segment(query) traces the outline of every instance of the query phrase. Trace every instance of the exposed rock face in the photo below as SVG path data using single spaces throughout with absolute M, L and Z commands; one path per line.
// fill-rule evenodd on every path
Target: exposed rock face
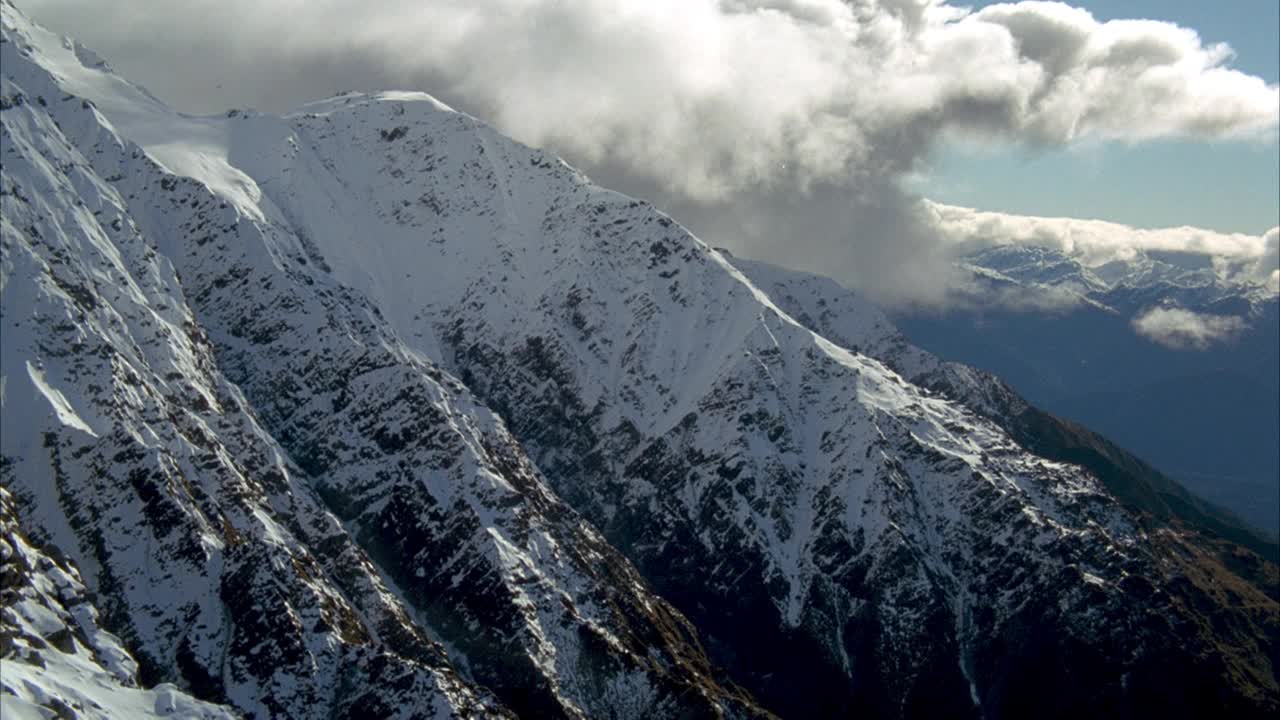
M 732 262 L 785 311 L 806 327 L 841 346 L 853 348 L 882 361 L 912 383 L 939 394 L 996 423 L 1018 443 L 1044 457 L 1083 465 L 1097 476 L 1108 490 L 1133 511 L 1156 519 L 1159 526 L 1173 521 L 1244 545 L 1274 562 L 1280 558 L 1275 540 L 1241 525 L 1235 518 L 1190 493 L 1126 451 L 1075 423 L 1058 418 L 1031 405 L 999 377 L 955 362 L 946 362 L 910 344 L 882 312 L 829 278 L 732 257 Z M 1259 575 L 1263 588 L 1274 596 L 1277 589 L 1274 582 Z
M 138 657 L 143 683 L 176 682 L 258 717 L 490 716 L 510 710 L 540 716 L 757 713 L 748 702 L 718 686 L 688 622 L 649 591 L 631 566 L 552 493 L 498 419 L 434 364 L 397 340 L 375 307 L 331 279 L 296 236 L 262 215 L 221 199 L 200 182 L 172 174 L 120 136 L 93 103 L 67 93 L 45 66 L 74 51 L 57 45 L 5 7 L 4 338 L 5 413 L 4 482 L 16 495 L 26 524 L 41 541 L 54 540 L 87 569 L 110 625 Z
M 1192 253 L 1134 249 L 1129 257 L 1104 261 L 1077 248 L 1075 254 L 1023 244 L 992 247 L 964 256 L 956 271 L 973 279 L 966 299 L 943 311 L 895 310 L 894 321 L 914 342 L 943 356 L 995 372 L 1038 407 L 1080 421 L 1124 446 L 1201 496 L 1228 509 L 1273 538 L 1280 532 L 1280 412 L 1280 296 L 1275 285 L 1260 285 L 1256 273 L 1240 271 L 1254 261 Z
M 1215 545 L 1169 518 L 1154 523 L 1094 471 L 1030 453 L 999 413 L 1017 398 L 966 368 L 930 365 L 946 398 L 903 379 L 934 360 L 904 345 L 889 352 L 861 309 L 818 324 L 647 204 L 598 188 L 572 169 L 420 94 L 344 95 L 282 118 L 235 112 L 220 118 L 181 117 L 5 6 L 3 46 L 3 480 L 32 543 L 55 543 L 78 568 L 146 688 L 161 682 L 253 717 L 669 717 L 844 716 L 1192 715 L 1209 706 L 1248 715 L 1276 709 L 1276 603 L 1255 584 L 1275 568 L 1235 545 Z
M 1228 605 L 1250 617 L 1242 635 L 1204 630 L 1205 615 L 1179 630 L 1197 636 L 1199 642 L 1214 646 L 1222 664 L 1213 671 L 1230 676 L 1246 666 L 1262 688 L 1275 683 L 1266 679 L 1266 665 L 1242 658 L 1275 645 L 1276 623 L 1268 615 L 1280 593 L 1280 582 L 1274 561 L 1278 554 L 1275 542 L 1243 526 L 1229 514 L 1201 500 L 1127 452 L 1085 428 L 1032 407 L 999 378 L 956 363 L 945 362 L 909 344 L 881 312 L 830 279 L 733 257 L 731 262 L 800 323 L 837 343 L 856 348 L 881 360 L 915 384 L 949 398 L 998 425 L 1019 444 L 1044 457 L 1081 465 L 1090 470 L 1147 533 L 1148 552 L 1157 559 L 1175 604 L 1205 609 L 1229 596 Z M 1171 704 L 1185 701 L 1177 693 Z M 1035 691 L 1026 691 L 1030 703 Z
M 20 717 L 92 718 L 106 720 L 119 717 L 154 718 L 173 715 L 204 720 L 232 720 L 240 716 L 231 709 L 199 702 L 172 685 L 160 685 L 145 691 L 138 686 L 138 664 L 117 638 L 101 628 L 100 615 L 77 570 L 55 546 L 34 547 L 19 528 L 10 492 L 0 487 L 0 600 L 0 652 L 5 666 L 0 682 L 6 716 L 10 712 Z
M 332 515 L 326 512 L 269 435 L 262 430 L 238 388 L 225 381 L 170 259 L 157 252 L 126 197 L 113 183 L 143 182 L 152 174 L 174 188 L 180 181 L 164 174 L 139 149 L 122 143 L 89 102 L 63 94 L 31 59 L 27 38 L 10 26 L 10 9 L 5 8 L 4 95 L 11 107 L 4 112 L 4 479 L 33 538 L 57 544 L 81 567 L 99 599 L 105 625 L 120 636 L 137 660 L 142 683 L 179 682 L 200 696 L 228 703 L 256 716 L 343 717 L 368 702 L 387 703 L 405 717 L 439 713 L 482 716 L 493 703 L 455 675 L 440 647 L 406 621 L 406 611 Z

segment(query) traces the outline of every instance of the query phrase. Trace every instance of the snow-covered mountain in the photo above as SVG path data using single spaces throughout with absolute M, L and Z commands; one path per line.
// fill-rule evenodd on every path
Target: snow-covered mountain
M 963 266 L 976 278 L 970 302 L 945 312 L 896 312 L 893 320 L 918 344 L 940 354 L 996 373 L 1038 405 L 1098 429 L 1200 493 L 1273 535 L 1280 531 L 1280 450 L 1274 440 L 1280 433 L 1280 299 L 1273 288 L 1258 284 L 1220 257 L 1182 252 L 1136 251 L 1131 258 L 1103 262 L 1037 246 L 1010 245 L 988 248 L 966 257 Z
M 1084 427 L 1049 414 L 1029 403 L 1012 387 L 995 375 L 958 363 L 945 361 L 909 343 L 882 311 L 829 278 L 734 257 L 731 262 L 801 324 L 843 346 L 855 348 L 882 361 L 911 382 L 954 401 L 998 425 L 1019 443 L 1046 457 L 1081 464 L 1098 476 L 1113 494 L 1128 501 L 1130 507 L 1166 519 L 1175 518 L 1216 534 L 1228 536 L 1270 557 L 1276 557 L 1275 540 L 1243 526 L 1233 515 L 1195 496 L 1125 450 Z
M 347 94 L 278 117 L 237 110 L 217 117 L 183 117 L 117 76 L 84 48 L 51 35 L 3 5 L 3 263 L 3 457 L 0 479 L 13 498 L 22 557 L 57 556 L 55 580 L 13 574 L 24 598 L 75 581 L 88 590 L 62 607 L 95 607 L 103 641 L 73 643 L 68 659 L 173 703 L 259 717 L 729 717 L 1119 715 L 1191 716 L 1208 708 L 1258 717 L 1278 708 L 1276 566 L 1177 512 L 1156 513 L 1133 498 L 1152 489 L 1148 479 L 1119 465 L 1037 453 L 997 420 L 1018 399 L 989 377 L 914 350 L 871 308 L 807 317 L 760 268 L 739 268 L 650 205 L 600 188 L 565 164 L 418 93 Z M 94 683 L 88 676 L 39 668 L 30 650 L 5 645 L 4 708 L 44 703 L 35 687 Z M 5 613 L 5 636 L 44 637 L 46 626 Z
M 213 168 L 219 188 L 171 172 L 120 133 L 129 121 L 186 123 L 112 75 L 80 65 L 86 53 L 31 26 L 6 5 L 4 56 L 4 480 L 33 539 L 65 549 L 99 597 L 108 624 L 133 650 L 145 682 L 174 681 L 258 717 L 491 716 L 507 708 L 531 715 L 597 717 L 609 711 L 631 718 L 662 707 L 672 713 L 755 712 L 714 681 L 688 622 L 647 589 L 633 569 L 549 489 L 499 420 L 434 363 L 396 337 L 374 304 L 338 283 L 311 245 L 249 199 L 261 198 L 257 185 L 196 139 L 160 160 Z M 115 110 L 119 126 L 73 89 Z
M 1154 303 L 1174 304 L 1204 311 L 1215 306 L 1233 304 L 1235 312 L 1256 313 L 1259 307 L 1275 300 L 1277 289 L 1262 284 L 1239 268 L 1243 261 L 1186 251 L 1134 250 L 1125 257 L 1091 259 L 1046 247 L 1016 244 L 991 246 L 964 256 L 959 266 L 974 275 L 981 288 L 974 300 L 979 302 L 993 291 L 1017 289 L 1017 295 L 1028 302 L 1049 305 L 1056 298 L 1059 305 L 1093 304 L 1123 313 L 1136 313 Z
M 5 694 L 2 701 L 6 718 L 44 718 L 51 710 L 58 717 L 79 717 L 96 719 L 181 717 L 205 720 L 232 720 L 239 716 L 228 709 L 199 702 L 172 685 L 162 684 L 145 690 L 138 686 L 138 664 L 117 638 L 101 628 L 100 616 L 77 570 L 61 557 L 33 546 L 19 529 L 11 494 L 0 487 L 0 590 L 4 605 L 0 615 L 0 636 L 5 664 L 0 676 Z

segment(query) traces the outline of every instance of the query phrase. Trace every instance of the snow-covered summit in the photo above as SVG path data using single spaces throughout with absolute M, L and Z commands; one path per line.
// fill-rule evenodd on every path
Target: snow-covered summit
M 1000 245 L 977 251 L 962 258 L 960 267 L 972 273 L 977 282 L 972 300 L 978 304 L 990 303 L 996 306 L 1009 297 L 1011 287 L 1021 291 L 1013 296 L 1031 304 L 1039 295 L 1042 306 L 1059 305 L 1090 305 L 1129 316 L 1154 305 L 1173 304 L 1201 311 L 1233 300 L 1252 314 L 1257 314 L 1259 306 L 1276 301 L 1276 289 L 1258 281 L 1243 270 L 1248 261 L 1219 258 L 1201 253 L 1136 249 L 1127 257 L 1091 262 L 1060 250 L 1032 245 Z
M 242 111 L 198 119 L 174 113 L 5 6 L 3 57 L 3 478 L 27 533 L 61 546 L 102 600 L 104 621 L 144 668 L 143 684 L 166 682 L 259 717 L 357 716 L 722 717 L 839 715 L 1024 714 L 1051 691 L 1064 709 L 1197 707 L 1210 701 L 1246 712 L 1275 705 L 1274 670 L 1223 680 L 1212 668 L 1269 658 L 1262 620 L 1215 597 L 1203 576 L 1176 584 L 1177 572 L 1233 579 L 1249 608 L 1274 608 L 1274 600 L 1220 566 L 1189 530 L 1150 523 L 1081 466 L 1034 455 L 982 413 L 907 381 L 912 350 L 882 360 L 868 351 L 896 341 L 878 314 L 855 308 L 816 330 L 770 288 L 649 205 L 596 186 L 566 164 L 417 93 L 346 94 L 280 117 Z M 1227 644 L 1205 629 L 1203 606 L 1238 621 Z M 1168 678 L 1184 679 L 1180 697 L 1168 699 Z M 1193 564 L 1170 547 L 1203 554 Z
M 258 717 L 492 717 L 512 712 L 564 717 L 663 714 L 751 716 L 761 712 L 737 692 L 719 687 L 686 619 L 650 591 L 633 568 L 552 493 L 498 418 L 431 360 L 399 340 L 377 306 L 335 280 L 324 259 L 263 197 L 260 184 L 229 163 L 286 122 L 258 116 L 192 120 L 174 115 L 174 126 L 141 138 L 167 138 L 160 151 L 136 144 L 112 109 L 131 87 L 103 80 L 78 87 L 122 89 L 116 98 L 77 97 L 40 63 L 63 46 L 4 7 L 3 333 L 3 478 L 28 534 L 65 549 L 104 604 L 107 623 L 138 661 L 143 684 L 170 682 Z

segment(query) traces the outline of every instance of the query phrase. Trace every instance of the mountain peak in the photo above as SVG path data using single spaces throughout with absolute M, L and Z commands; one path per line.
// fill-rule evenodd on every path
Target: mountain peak
M 1051 695 L 1067 713 L 1128 708 L 1262 712 L 1277 704 L 1268 637 L 1275 620 L 1209 596 L 1211 581 L 1229 580 L 1252 609 L 1275 603 L 1211 558 L 1169 570 L 1170 542 L 1201 549 L 1199 530 L 1153 520 L 1117 496 L 1109 479 L 1072 458 L 1039 456 L 992 417 L 1020 402 L 967 368 L 945 368 L 905 344 L 877 310 L 714 251 L 653 206 L 597 186 L 571 168 L 419 93 L 346 94 L 286 115 L 183 116 L 78 57 L 7 9 L 3 75 L 7 100 L 3 205 L 3 484 L 16 499 L 18 523 L 41 542 L 55 541 L 98 596 L 103 623 L 136 658 L 142 685 L 174 684 L 195 697 L 262 717 L 768 717 L 1026 714 Z M 969 402 L 910 382 L 915 362 L 973 391 Z M 1209 617 L 1229 620 L 1227 637 L 1207 632 Z M 1246 676 L 1220 673 L 1238 662 L 1260 669 Z M 1177 574 L 1209 567 L 1215 574 L 1182 582 Z

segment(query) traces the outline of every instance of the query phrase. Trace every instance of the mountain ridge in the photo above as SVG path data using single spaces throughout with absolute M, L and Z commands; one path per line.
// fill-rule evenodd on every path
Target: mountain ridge
M 20 54 L 20 24 L 6 6 L 5 89 L 6 188 L 6 309 L 30 307 L 53 322 L 35 324 L 6 311 L 5 379 L 27 351 L 59 365 L 60 374 L 34 386 L 59 409 L 55 447 L 14 424 L 29 406 L 7 381 L 4 484 L 14 489 L 27 524 L 62 529 L 57 538 L 111 604 L 107 617 L 141 658 L 144 683 L 175 679 L 199 694 L 259 716 L 421 715 L 490 716 L 510 705 L 530 714 L 576 717 L 613 707 L 624 716 L 662 708 L 714 715 L 724 701 L 761 714 L 716 686 L 684 620 L 644 590 L 637 575 L 545 489 L 495 417 L 466 400 L 462 386 L 382 333 L 375 308 L 341 287 L 305 273 L 306 248 L 272 246 L 271 226 L 196 181 L 170 174 L 137 147 L 123 142 L 91 101 L 57 96 L 69 110 L 52 123 L 44 111 L 56 88 Z M 366 434 L 352 435 L 339 452 L 383 459 L 380 472 L 358 478 L 375 497 L 364 515 L 331 514 L 325 487 L 313 485 L 307 473 L 323 473 L 305 423 L 318 405 L 346 421 L 377 411 L 384 423 Z M 432 432 L 414 443 L 386 423 L 412 404 Z M 158 561 L 185 566 L 166 593 L 147 567 Z M 265 384 L 241 386 L 226 380 L 244 361 L 258 366 Z M 49 453 L 60 497 L 44 499 L 38 462 Z M 133 531 L 99 514 L 114 495 L 124 506 L 115 512 L 144 521 Z M 120 415 L 120 392 L 145 414 L 133 423 Z M 329 700 L 326 678 L 359 667 Z M 189 592 L 204 609 L 193 628 L 178 621 L 196 611 L 180 594 Z M 467 571 L 419 577 L 430 551 L 432 564 Z M 486 650 L 472 662 L 458 648 L 458 636 Z M 600 658 L 580 670 L 572 662 L 578 647 Z M 255 185 L 218 186 L 242 201 Z M 291 361 L 308 366 L 295 379 L 281 377 Z M 152 459 L 153 470 L 133 472 L 125 463 Z M 501 701 L 459 674 L 496 686 Z M 38 267 L 25 274 L 12 265 L 29 257 Z M 156 547 L 165 537 L 182 543 L 175 551 Z M 86 452 L 98 454 L 97 466 L 81 469 Z M 27 276 L 47 282 L 27 296 Z M 403 580 L 417 578 L 417 594 L 404 592 Z M 116 347 L 140 355 L 122 364 Z M 202 478 L 203 492 L 182 478 Z M 316 628 L 300 621 L 319 612 Z M 279 685 L 276 667 L 290 668 Z
M 865 711 L 884 716 L 1019 714 L 1048 692 L 1063 700 L 1052 712 L 1161 708 L 1174 717 L 1223 702 L 1247 716 L 1277 705 L 1270 599 L 1208 558 L 1163 568 L 1164 552 L 1091 473 L 1026 452 L 1001 429 L 970 410 L 916 387 L 878 360 L 814 335 L 720 255 L 650 205 L 594 186 L 581 174 L 419 94 L 343 95 L 280 119 L 237 111 L 220 118 L 173 117 L 32 25 L 5 4 L 5 474 L 24 526 L 45 526 L 111 608 L 104 616 L 133 651 L 155 655 L 150 676 L 260 715 L 349 712 L 396 687 L 370 714 L 644 716 L 656 713 L 738 717 L 795 716 Z M 335 700 L 312 700 L 298 667 L 361 669 Z M 237 617 L 230 644 L 171 630 L 192 612 L 216 629 L 221 611 Z M 139 592 L 169 582 L 201 589 L 202 605 L 144 603 Z M 1194 535 L 1169 531 L 1191 558 L 1202 552 Z M 1208 595 L 1211 579 L 1231 580 L 1232 596 Z M 26 414 L 45 428 L 8 432 Z M 171 577 L 138 571 L 155 557 Z M 1215 615 L 1232 629 L 1221 639 L 1207 623 Z M 131 122 L 154 134 L 130 143 Z
M 1096 429 L 1200 495 L 1226 508 L 1272 537 L 1280 531 L 1280 454 L 1273 440 L 1279 432 L 1276 365 L 1280 360 L 1280 301 L 1273 286 L 1257 283 L 1248 261 L 1197 254 L 1135 250 L 1132 258 L 1106 262 L 1048 248 L 1016 245 L 991 247 L 962 257 L 961 267 L 975 274 L 974 288 L 957 306 L 938 311 L 894 310 L 893 320 L 916 343 L 942 355 L 994 372 L 1038 406 Z
M 1176 516 L 1201 530 L 1244 545 L 1275 563 L 1280 556 L 1280 547 L 1275 538 L 1250 527 L 1226 509 L 1203 500 L 1109 440 L 1072 421 L 1059 418 L 1032 405 L 1006 383 L 991 374 L 957 363 L 944 361 L 915 346 L 893 326 L 889 316 L 829 278 L 738 258 L 730 260 L 806 327 L 841 344 L 857 345 L 862 351 L 881 360 L 915 384 L 934 390 L 998 424 L 1020 443 L 1050 458 L 1082 465 L 1101 477 L 1138 478 L 1135 487 L 1109 484 L 1110 491 L 1129 501 L 1135 511 L 1151 513 L 1161 521 Z M 844 311 L 833 310 L 843 303 Z

